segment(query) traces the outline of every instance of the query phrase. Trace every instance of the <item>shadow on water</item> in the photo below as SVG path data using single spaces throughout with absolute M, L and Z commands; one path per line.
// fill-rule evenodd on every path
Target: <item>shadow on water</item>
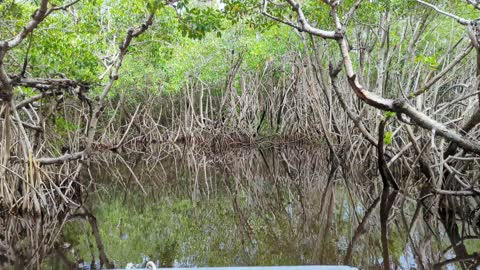
M 202 152 L 195 149 L 172 146 L 168 149 L 160 149 L 155 157 L 138 154 L 103 156 L 84 173 L 85 177 L 95 180 L 83 186 L 79 192 L 81 207 L 35 218 L 21 218 L 11 214 L 1 220 L 0 262 L 20 269 L 24 267 L 52 269 L 76 268 L 79 263 L 90 269 L 101 266 L 123 268 L 130 262 L 142 268 L 149 259 L 161 267 L 184 266 L 273 265 L 301 265 L 310 264 L 351 265 L 365 269 L 441 269 L 447 265 L 451 269 L 474 269 L 480 244 L 475 235 L 475 228 L 464 223 L 461 228 L 464 257 L 460 256 L 446 236 L 453 230 L 444 230 L 435 210 L 427 207 L 431 197 L 419 203 L 407 194 L 382 188 L 381 182 L 362 171 L 360 164 L 350 164 L 358 172 L 354 174 L 340 171 L 330 160 L 329 152 L 323 149 L 291 146 L 278 148 L 240 148 L 215 154 Z

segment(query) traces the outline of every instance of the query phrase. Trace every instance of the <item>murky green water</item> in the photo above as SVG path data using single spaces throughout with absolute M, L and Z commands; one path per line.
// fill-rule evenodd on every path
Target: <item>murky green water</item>
M 168 153 L 162 152 L 155 156 L 132 154 L 121 157 L 115 155 L 102 157 L 89 173 L 94 180 L 84 185 L 85 207 L 77 212 L 78 218 L 70 218 L 55 238 L 54 251 L 50 251 L 42 265 L 43 269 L 63 269 L 82 263 L 88 267 L 99 264 L 100 256 L 97 239 L 92 231 L 91 223 L 81 215 L 87 212 L 96 218 L 100 238 L 106 258 L 117 268 L 123 268 L 130 262 L 139 266 L 150 260 L 164 267 L 271 265 L 308 265 L 312 264 L 351 265 L 366 269 L 381 269 L 383 260 L 380 221 L 380 210 L 383 200 L 380 180 L 368 177 L 369 172 L 363 172 L 359 163 L 352 166 L 357 172 L 344 172 L 331 168 L 328 152 L 322 149 L 289 146 L 289 147 L 264 149 L 260 148 L 236 149 L 219 154 L 206 154 L 194 149 L 174 148 Z M 393 206 L 385 220 L 388 230 L 388 248 L 392 269 L 419 269 L 418 258 L 421 253 L 431 266 L 443 260 L 442 253 L 449 243 L 435 218 L 414 217 L 417 203 L 402 194 L 393 196 Z M 478 240 L 464 241 L 470 250 L 480 249 Z M 447 256 L 454 257 L 453 253 L 446 251 Z

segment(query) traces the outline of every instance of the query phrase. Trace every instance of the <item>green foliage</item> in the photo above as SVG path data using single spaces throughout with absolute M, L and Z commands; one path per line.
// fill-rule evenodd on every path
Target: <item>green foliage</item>
M 147 9 L 150 13 L 154 13 L 161 8 L 164 7 L 164 1 L 158 0 L 148 0 L 147 3 Z
M 147 89 L 154 92 L 160 90 L 177 92 L 184 87 L 187 77 L 197 77 L 215 89 L 222 89 L 232 61 L 242 54 L 244 59 L 242 69 L 256 71 L 276 65 L 284 65 L 285 57 L 292 49 L 299 50 L 301 42 L 289 27 L 279 26 L 259 13 L 259 2 L 252 0 L 245 1 L 228 0 L 220 6 L 193 1 L 180 1 L 174 8 L 164 6 L 164 1 L 157 0 L 139 1 L 113 0 L 80 1 L 69 12 L 59 11 L 49 16 L 17 50 L 12 51 L 12 57 L 7 59 L 10 73 L 19 73 L 22 65 L 14 64 L 28 58 L 27 75 L 34 77 L 66 77 L 100 85 L 99 77 L 114 58 L 120 42 L 129 27 L 136 26 L 151 12 L 155 12 L 156 16 L 152 28 L 136 40 L 131 46 L 120 71 L 121 78 L 109 94 L 109 98 L 117 96 L 119 90 L 136 100 L 141 97 L 137 94 Z M 18 3 L 14 1 L 6 1 L 0 7 L 5 23 L 0 25 L 0 34 L 10 36 L 20 31 L 37 7 L 36 3 L 30 2 Z M 102 87 L 92 87 L 90 96 L 97 96 Z M 276 8 L 273 12 L 280 15 L 286 12 L 282 9 Z M 64 1 L 58 1 L 57 5 L 62 5 Z M 109 79 L 106 73 L 103 80 Z
M 467 250 L 472 251 L 472 252 L 480 250 L 480 241 L 471 239 L 465 241 L 465 244 L 467 248 Z
M 37 93 L 32 88 L 24 87 L 19 87 L 15 89 L 16 93 L 21 96 L 30 97 L 35 96 Z
M 62 117 L 57 117 L 55 120 L 55 130 L 61 134 L 65 134 L 65 133 L 77 130 L 79 127 L 79 126 L 73 123 Z
M 384 139 L 383 140 L 385 145 L 389 145 L 392 144 L 393 138 L 393 131 L 387 131 L 384 136 Z
M 426 64 L 430 70 L 435 70 L 438 68 L 439 64 L 437 61 L 437 57 L 435 56 L 429 56 L 419 55 L 415 58 L 415 62 L 420 62 Z
M 394 118 L 396 115 L 396 113 L 391 111 L 387 111 L 386 113 L 385 111 L 385 118 L 387 119 Z
M 287 27 L 272 27 L 260 33 L 250 28 L 246 28 L 244 23 L 240 23 L 230 26 L 229 30 L 223 31 L 223 35 L 219 36 L 214 32 L 207 33 L 202 39 L 192 39 L 188 37 L 182 37 L 175 41 L 178 45 L 165 47 L 159 47 L 156 51 L 152 50 L 151 57 L 143 59 L 140 64 L 137 57 L 135 63 L 129 61 L 124 72 L 133 75 L 140 70 L 144 70 L 147 77 L 150 70 L 152 79 L 160 84 L 155 89 L 161 87 L 168 92 L 176 92 L 183 88 L 187 77 L 195 77 L 212 86 L 219 88 L 223 87 L 226 76 L 233 60 L 241 54 L 244 59 L 242 69 L 247 70 L 262 70 L 267 62 L 270 65 L 286 65 L 284 58 L 293 47 L 300 48 L 300 42 L 293 32 Z M 137 66 L 148 64 L 152 69 L 146 69 L 130 68 L 131 63 Z M 138 82 L 138 79 L 123 77 L 127 81 Z
M 224 19 L 224 15 L 220 10 L 209 7 L 205 8 L 196 8 L 186 9 L 187 12 L 186 15 L 181 17 L 181 22 L 180 27 L 182 34 L 189 37 L 189 38 L 198 39 L 204 38 L 206 33 L 216 31 L 217 35 L 221 35 L 221 30 L 224 29 L 223 24 Z
M 323 1 L 307 1 L 304 5 L 303 9 L 305 14 L 311 21 L 315 21 L 317 23 L 319 28 L 331 30 L 334 27 L 330 16 L 330 7 Z

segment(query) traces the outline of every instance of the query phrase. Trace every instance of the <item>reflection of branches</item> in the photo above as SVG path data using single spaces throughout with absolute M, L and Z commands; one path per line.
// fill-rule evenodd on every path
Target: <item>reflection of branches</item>
M 76 264 L 76 263 L 70 260 L 60 246 L 57 245 L 54 249 L 56 254 L 63 262 L 67 268 L 68 269 L 75 269 L 77 265 Z
M 352 264 L 352 255 L 354 246 L 360 237 L 362 235 L 366 232 L 366 228 L 369 220 L 376 207 L 380 201 L 380 197 L 377 197 L 367 210 L 362 220 L 355 231 L 354 235 L 351 240 L 348 247 L 346 254 L 344 258 L 344 262 L 347 266 Z
M 383 191 L 381 196 L 380 211 L 381 235 L 381 241 L 383 253 L 383 265 L 385 270 L 389 270 L 391 266 L 390 261 L 388 235 L 388 223 L 389 213 L 393 205 L 395 200 L 398 193 L 396 190 L 390 193 L 388 185 L 383 187 Z
M 480 254 L 476 253 L 475 254 L 464 256 L 466 257 L 460 257 L 458 256 L 454 258 L 443 261 L 433 265 L 433 269 L 437 270 L 444 269 L 444 267 L 450 264 L 457 263 L 457 262 L 476 261 L 475 263 L 471 264 L 469 268 L 467 269 L 477 269 L 477 268 L 480 264 Z
M 66 221 L 66 217 L 64 212 L 57 209 L 52 209 L 49 214 L 42 217 L 36 217 L 28 215 L 16 216 L 14 215 L 0 216 L 0 267 L 11 264 L 15 264 L 18 269 L 23 269 L 32 268 L 39 269 L 42 262 L 45 257 L 50 254 L 51 250 L 55 245 L 55 242 Z
M 181 149 L 177 147 L 164 145 L 154 149 L 155 155 L 139 159 L 140 155 L 135 157 L 139 163 L 131 168 L 147 191 L 156 190 L 156 196 L 162 196 L 164 192 L 170 196 L 192 196 L 193 191 L 195 201 L 216 199 L 209 194 L 226 194 L 231 201 L 231 209 L 238 235 L 238 240 L 250 245 L 253 238 L 259 246 L 266 248 L 265 253 L 289 250 L 293 260 L 298 253 L 304 254 L 304 258 L 298 262 L 335 263 L 343 259 L 344 263 L 362 265 L 372 258 L 377 258 L 386 252 L 389 259 L 385 264 L 390 265 L 396 260 L 388 249 L 388 242 L 398 240 L 387 220 L 397 218 L 392 211 L 397 196 L 391 189 L 378 194 L 364 172 L 359 173 L 356 164 L 345 166 L 366 179 L 358 178 L 348 189 L 349 195 L 345 187 L 350 181 L 338 181 L 328 161 L 329 154 L 326 146 L 306 148 L 294 146 L 258 150 L 250 148 L 237 148 L 220 152 L 212 152 L 198 147 Z M 118 164 L 109 169 L 119 171 L 114 175 L 129 176 L 127 168 L 117 161 L 114 154 L 109 154 L 103 164 Z M 413 195 L 402 197 L 403 202 L 402 207 L 407 217 L 413 214 L 412 224 L 421 216 L 420 203 L 412 214 L 408 211 Z M 439 234 L 435 224 L 425 236 L 420 229 L 414 231 L 410 242 L 428 240 L 431 235 Z M 431 252 L 433 257 L 429 262 L 437 262 L 442 257 L 442 251 L 433 246 L 422 247 L 424 252 Z M 353 231 L 352 238 L 345 241 L 345 253 L 337 251 L 344 234 L 344 228 Z M 371 223 L 373 214 L 380 202 L 380 223 Z M 357 205 L 369 205 L 362 218 L 356 217 L 358 210 Z M 373 255 L 356 258 L 356 250 L 360 248 Z M 421 154 L 424 150 L 419 139 L 413 141 Z M 421 196 L 435 196 L 427 186 Z M 408 226 L 405 217 L 404 230 L 413 231 L 413 225 Z M 370 243 L 379 241 L 378 236 L 383 245 L 369 246 Z M 434 203 L 432 209 L 427 209 L 429 214 L 436 215 Z M 402 182 L 402 188 L 410 190 L 411 186 Z M 369 225 L 374 226 L 373 233 L 367 234 Z M 275 251 L 269 250 L 271 243 L 275 243 Z M 133 185 L 135 181 L 130 181 L 126 188 Z M 400 163 L 403 159 L 397 159 L 394 164 Z M 345 180 L 349 179 L 348 174 L 344 174 Z M 405 245 L 406 253 L 410 251 Z M 349 163 L 341 158 L 341 162 Z M 105 181 L 111 182 L 107 177 Z
M 383 261 L 384 269 L 386 270 L 390 269 L 390 261 L 388 241 L 388 225 L 389 212 L 393 205 L 396 198 L 399 187 L 394 179 L 392 174 L 388 167 L 385 160 L 384 149 L 384 131 L 386 120 L 382 120 L 379 125 L 378 142 L 378 165 L 383 185 L 383 189 L 381 197 L 380 210 L 381 235 L 381 239 L 383 254 Z M 390 193 L 389 188 L 393 185 L 394 192 Z
M 99 254 L 100 260 L 100 265 L 101 269 L 104 266 L 108 268 L 112 268 L 114 267 L 112 263 L 108 258 L 105 252 L 105 250 L 98 227 L 97 220 L 95 216 L 88 212 L 83 212 L 85 213 L 80 213 L 72 215 L 69 220 L 79 219 L 83 219 L 88 221 L 91 227 L 92 231 L 92 233 L 94 236 Z
M 252 228 L 248 221 L 248 218 L 243 211 L 240 205 L 238 192 L 239 194 L 238 186 L 236 183 L 234 187 L 231 187 L 228 181 L 229 180 L 225 180 L 225 184 L 227 188 L 227 189 L 232 197 L 232 203 L 234 211 L 234 213 L 238 222 L 238 226 L 241 230 L 242 234 L 247 237 L 250 241 L 250 242 L 253 241 L 254 237 Z M 242 243 L 245 244 L 243 237 L 242 239 Z

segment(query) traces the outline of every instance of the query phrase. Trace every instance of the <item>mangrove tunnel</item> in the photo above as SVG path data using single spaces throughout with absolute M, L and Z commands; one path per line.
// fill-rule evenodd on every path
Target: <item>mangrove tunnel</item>
M 15 0 L 0 0 L 0 269 L 119 269 L 181 267 L 285 266 L 327 265 L 371 269 L 480 269 L 480 0 Z

